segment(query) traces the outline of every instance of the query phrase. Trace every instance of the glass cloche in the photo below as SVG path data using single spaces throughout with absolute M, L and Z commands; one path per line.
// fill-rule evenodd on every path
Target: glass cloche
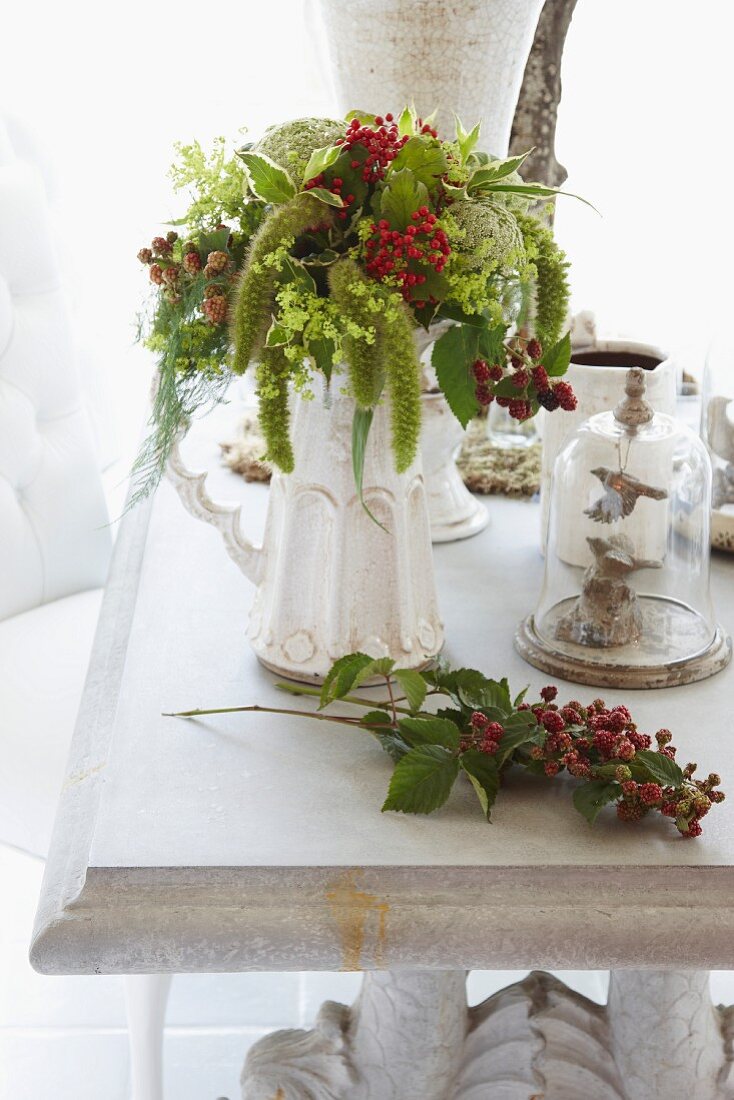
M 531 664 L 566 679 L 597 685 L 638 687 L 667 686 L 704 678 L 723 668 L 731 657 L 731 641 L 716 622 L 709 591 L 711 466 L 706 447 L 694 432 L 672 417 L 654 412 L 645 399 L 645 372 L 636 367 L 627 373 L 626 397 L 615 410 L 590 417 L 570 438 L 554 462 L 545 576 L 537 611 L 518 629 L 516 647 Z

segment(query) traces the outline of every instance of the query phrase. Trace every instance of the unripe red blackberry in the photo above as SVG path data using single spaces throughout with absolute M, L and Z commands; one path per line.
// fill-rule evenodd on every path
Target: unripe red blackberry
M 200 257 L 198 252 L 187 252 L 183 257 L 182 264 L 183 268 L 190 274 L 194 275 L 200 271 L 202 266 Z
M 177 266 L 173 265 L 163 270 L 163 281 L 169 285 L 173 285 L 178 281 L 180 270 Z
M 627 822 L 633 822 L 641 819 L 644 815 L 646 811 L 644 807 L 638 803 L 633 804 L 626 802 L 621 802 L 617 804 L 617 814 L 620 820 Z
M 203 311 L 210 323 L 215 324 L 221 324 L 226 321 L 227 313 L 227 298 L 223 295 L 219 294 L 208 298 L 203 302 L 202 307 Z
M 137 257 L 140 262 L 144 264 L 149 264 L 152 262 L 153 256 L 152 250 L 148 248 L 143 248 L 138 251 Z
M 527 420 L 532 414 L 530 403 L 522 399 L 514 399 L 509 402 L 508 409 L 510 416 L 519 421 Z
M 570 384 L 566 382 L 557 382 L 554 386 L 553 391 L 558 400 L 560 407 L 565 411 L 574 411 L 577 406 L 577 399 Z
M 549 389 L 550 384 L 546 369 L 541 365 L 533 368 L 531 372 L 532 380 L 538 391 L 541 391 Z
M 523 369 L 515 370 L 515 372 L 512 377 L 512 385 L 519 390 L 524 390 L 527 386 L 530 380 L 530 376 L 527 370 Z
M 490 368 L 484 359 L 477 359 L 472 366 L 472 371 L 477 382 L 480 383 L 487 383 L 490 379 Z
M 537 361 L 541 358 L 543 351 L 542 346 L 539 340 L 533 337 L 527 344 L 526 349 L 527 353 L 532 359 Z
M 172 249 L 171 244 L 164 238 L 159 236 L 154 238 L 151 243 L 153 253 L 157 256 L 166 256 L 171 253 Z
M 222 251 L 213 251 L 209 253 L 205 270 L 207 275 L 214 275 L 221 274 L 228 265 L 229 259 L 226 253 Z
M 489 378 L 493 381 L 497 382 L 502 380 L 504 373 L 502 366 L 498 364 L 494 364 L 490 367 L 489 374 Z
M 493 395 L 488 387 L 484 384 L 478 384 L 475 389 L 475 395 L 476 399 L 480 405 L 487 406 L 493 402 Z
M 163 272 L 161 268 L 158 264 L 154 263 L 149 267 L 149 275 L 151 282 L 157 285 L 161 285 L 163 282 Z

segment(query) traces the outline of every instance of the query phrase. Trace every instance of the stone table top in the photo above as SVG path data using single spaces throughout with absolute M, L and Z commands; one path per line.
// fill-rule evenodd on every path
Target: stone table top
M 215 531 L 188 516 L 166 483 L 150 505 L 139 506 L 122 524 L 60 805 L 30 954 L 35 968 L 48 973 L 309 969 L 671 966 L 734 968 L 734 797 L 710 815 L 701 839 L 684 841 L 664 819 L 625 827 L 608 809 L 592 829 L 572 808 L 569 781 L 510 776 L 488 825 L 483 822 L 469 784 L 458 785 L 444 809 L 427 818 L 380 812 L 391 764 L 368 735 L 289 717 L 240 713 L 189 721 L 163 717 L 161 711 L 244 704 L 290 705 L 249 649 L 244 630 L 253 589 L 228 558 Z M 511 646 L 515 626 L 534 604 L 542 578 L 537 503 L 490 498 L 491 524 L 479 537 L 434 548 L 448 659 L 538 689 L 547 677 L 524 663 Z M 716 769 L 734 793 L 732 759 L 734 666 L 712 680 L 668 690 L 603 694 L 612 702 L 627 702 L 644 731 L 670 726 L 682 758 L 696 760 L 702 773 Z M 734 631 L 734 559 L 714 555 L 714 591 L 721 622 Z M 217 473 L 250 502 L 253 532 L 261 528 L 268 489 Z M 601 692 L 571 684 L 560 696 L 590 698 Z

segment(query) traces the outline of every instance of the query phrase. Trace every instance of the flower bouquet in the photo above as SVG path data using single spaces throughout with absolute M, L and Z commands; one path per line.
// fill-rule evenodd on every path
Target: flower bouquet
M 432 355 L 438 384 L 462 426 L 495 400 L 521 421 L 540 409 L 574 408 L 574 393 L 560 378 L 570 361 L 569 340 L 562 333 L 568 303 L 567 264 L 536 204 L 559 193 L 553 188 L 523 181 L 518 173 L 525 156 L 498 159 L 478 150 L 480 125 L 467 132 L 458 120 L 454 140 L 440 140 L 432 124 L 407 108 L 397 119 L 352 112 L 345 120 L 301 119 L 271 128 L 258 143 L 244 147 L 228 162 L 221 141 L 208 160 L 198 146 L 185 147 L 173 183 L 194 188 L 195 199 L 183 219 L 184 238 L 174 230 L 138 253 L 157 289 L 147 343 L 160 353 L 160 384 L 153 413 L 154 433 L 137 466 L 146 491 L 161 475 L 173 440 L 201 404 L 220 398 L 230 380 L 255 361 L 260 414 L 269 461 L 287 473 L 295 466 L 289 427 L 289 392 L 309 395 L 316 371 L 329 386 L 336 371 L 355 402 L 355 457 L 359 468 L 372 412 L 386 395 L 391 408 L 392 446 L 397 470 L 407 470 L 416 455 L 420 425 L 420 369 L 415 334 L 442 321 Z
M 567 263 L 536 207 L 557 190 L 523 181 L 517 172 L 525 157 L 496 159 L 478 150 L 479 125 L 467 132 L 458 120 L 454 140 L 441 140 L 432 124 L 406 108 L 397 119 L 352 112 L 346 120 L 302 119 L 269 129 L 260 141 L 226 160 L 221 143 L 208 159 L 197 145 L 186 148 L 174 173 L 175 185 L 193 187 L 192 203 L 181 225 L 139 253 L 157 289 L 147 339 L 160 354 L 152 433 L 137 463 L 139 495 L 154 486 L 166 466 L 188 510 L 221 528 L 230 553 L 258 588 L 250 620 L 250 639 L 262 662 L 282 674 L 302 680 L 323 679 L 335 658 L 360 649 L 419 669 L 440 650 L 444 638 L 435 595 L 426 495 L 418 455 L 421 414 L 421 348 L 433 342 L 432 362 L 439 387 L 462 426 L 495 400 L 522 421 L 540 409 L 573 408 L 576 399 L 562 376 L 570 360 L 570 339 L 562 333 L 567 309 Z M 255 363 L 260 424 L 275 473 L 263 548 L 249 545 L 231 512 L 214 504 L 180 460 L 177 444 L 197 409 L 222 399 L 232 378 Z

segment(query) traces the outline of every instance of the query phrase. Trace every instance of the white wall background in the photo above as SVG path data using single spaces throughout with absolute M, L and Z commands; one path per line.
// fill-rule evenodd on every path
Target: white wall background
M 178 212 L 166 175 L 174 140 L 225 135 L 235 143 L 246 125 L 255 136 L 271 121 L 332 109 L 328 74 L 320 69 L 304 10 L 310 0 L 207 4 L 190 0 L 131 0 L 115 5 L 83 0 L 25 0 L 3 8 L 0 106 L 34 127 L 55 181 L 54 200 L 74 271 L 78 313 L 87 331 L 96 333 L 105 351 L 123 420 L 137 418 L 145 361 L 122 358 L 132 339 L 132 319 L 146 285 L 134 254 L 162 223 Z M 565 96 L 559 121 L 558 154 L 570 173 L 567 187 L 588 196 L 604 214 L 600 219 L 570 199 L 559 203 L 556 231 L 573 260 L 574 303 L 595 308 L 607 329 L 650 336 L 681 349 L 688 366 L 697 371 L 711 326 L 727 315 L 733 287 L 731 268 L 734 240 L 728 193 L 734 162 L 730 137 L 732 0 L 579 0 L 569 36 L 563 70 Z

